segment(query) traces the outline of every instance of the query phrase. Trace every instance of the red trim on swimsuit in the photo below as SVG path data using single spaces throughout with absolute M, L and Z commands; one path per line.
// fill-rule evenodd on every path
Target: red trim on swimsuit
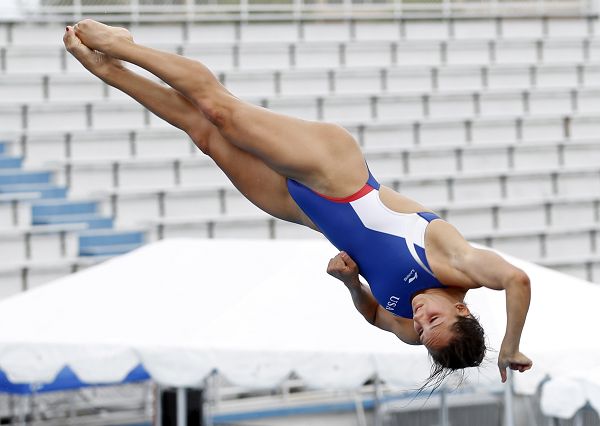
M 333 202 L 342 203 L 346 203 L 354 201 L 364 196 L 370 192 L 374 189 L 372 186 L 366 183 L 363 187 L 355 193 L 349 196 L 340 198 L 327 196 L 314 191 L 313 192 L 321 197 Z

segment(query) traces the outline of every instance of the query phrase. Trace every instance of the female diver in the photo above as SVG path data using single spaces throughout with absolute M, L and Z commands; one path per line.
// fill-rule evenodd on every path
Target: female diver
M 163 52 L 136 44 L 127 29 L 108 26 L 92 20 L 84 20 L 66 30 L 63 40 L 68 51 L 90 72 L 108 84 L 126 93 L 158 116 L 187 133 L 201 151 L 212 158 L 242 194 L 257 206 L 274 217 L 306 226 L 324 234 L 341 252 L 329 262 L 327 272 L 345 283 L 358 311 L 373 325 L 393 333 L 405 343 L 426 346 L 434 362 L 430 379 L 439 383 L 450 371 L 480 365 L 486 351 L 483 330 L 464 303 L 466 292 L 482 286 L 506 292 L 507 327 L 498 356 L 498 365 L 502 381 L 506 381 L 506 368 L 523 372 L 531 368 L 533 362 L 520 352 L 519 345 L 530 301 L 530 282 L 526 274 L 493 252 L 472 247 L 454 227 L 423 206 L 378 183 L 369 171 L 358 145 L 349 133 L 337 125 L 303 120 L 275 113 L 242 101 L 230 93 L 202 63 L 177 55 Z M 125 68 L 120 61 L 132 63 L 151 72 L 169 86 L 147 79 Z M 358 272 L 369 282 L 369 288 L 358 280 Z

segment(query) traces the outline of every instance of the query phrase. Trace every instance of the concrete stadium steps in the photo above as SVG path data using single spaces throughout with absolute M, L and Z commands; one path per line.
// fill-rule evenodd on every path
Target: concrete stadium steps
M 335 68 L 296 69 L 233 71 L 219 71 L 216 76 L 236 95 L 259 104 L 265 99 L 291 96 L 295 97 L 366 94 L 375 96 L 401 94 L 417 95 L 454 93 L 462 91 L 477 92 L 513 91 L 517 90 L 534 91 L 545 89 L 561 90 L 591 88 L 597 88 L 600 75 L 600 61 L 584 63 L 515 65 L 466 65 L 418 66 L 404 65 L 383 67 L 369 66 L 347 66 Z M 99 103 L 103 101 L 126 100 L 129 105 L 133 103 L 127 95 L 107 85 L 90 74 L 65 74 L 39 71 L 31 74 L 0 74 L 0 98 L 3 106 L 17 105 L 21 107 L 36 102 L 57 102 L 60 107 L 64 102 Z M 13 111 L 11 115 L 18 115 L 20 111 Z M 21 109 L 22 116 L 29 111 Z
M 518 231 L 541 226 L 552 228 L 567 227 L 573 223 L 592 226 L 600 224 L 599 198 L 600 194 L 591 192 L 574 196 L 567 194 L 551 196 L 532 195 L 515 199 L 505 198 L 477 200 L 477 198 L 452 201 L 430 201 L 428 206 L 455 225 L 462 231 L 473 233 L 490 230 L 511 231 Z M 118 190 L 97 192 L 97 198 L 102 201 L 104 210 L 112 211 L 116 222 L 122 227 L 142 225 L 154 220 L 174 220 L 194 218 L 198 220 L 208 217 L 261 214 L 258 208 L 249 202 L 230 185 L 202 186 L 185 188 L 177 187 L 154 190 Z M 398 179 L 384 179 L 380 182 L 385 186 L 398 187 Z M 410 185 L 410 181 L 403 184 Z
M 50 261 L 76 257 L 78 254 L 78 240 L 77 233 L 85 229 L 85 226 L 75 224 L 61 224 L 57 225 L 34 226 L 28 225 L 0 229 L 0 250 L 3 254 L 0 260 L 0 265 L 7 265 L 34 260 L 41 260 Z
M 458 177 L 475 173 L 488 173 L 512 175 L 516 173 L 556 173 L 561 176 L 583 170 L 594 169 L 600 162 L 600 147 L 597 136 L 576 140 L 562 138 L 520 141 L 506 133 L 504 141 L 483 141 L 478 139 L 477 145 L 452 139 L 415 143 L 415 139 L 408 134 L 400 139 L 396 127 L 382 127 L 386 133 L 377 137 L 394 137 L 381 146 L 372 147 L 372 139 L 364 147 L 365 156 L 376 176 L 394 175 L 406 181 L 406 178 L 436 178 L 441 175 Z M 212 161 L 197 150 L 192 155 L 135 157 L 124 155 L 111 158 L 91 159 L 93 151 L 79 159 L 56 159 L 44 165 L 56 172 L 55 178 L 58 184 L 68 186 L 74 195 L 85 196 L 91 192 L 109 189 L 146 189 L 150 190 L 176 186 L 187 187 L 205 184 L 219 184 L 228 183 L 226 176 Z M 358 139 L 362 141 L 376 130 L 382 131 L 381 127 L 363 127 Z M 107 146 L 129 142 L 115 139 L 103 141 Z M 119 150 L 105 148 L 106 152 L 114 152 Z M 59 148 L 52 152 L 64 152 Z
M 590 255 L 568 256 L 568 253 L 567 253 L 553 259 L 544 259 L 537 261 L 540 265 L 557 270 L 566 274 L 574 276 L 592 282 L 600 282 L 600 255 Z
M 120 159 L 131 158 L 165 158 L 166 154 L 169 156 L 186 157 L 203 156 L 186 134 L 174 128 L 151 129 L 131 127 L 123 130 L 113 130 L 55 131 L 25 132 L 16 134 L 18 141 L 11 143 L 9 147 L 10 151 L 25 156 L 25 162 L 27 166 L 32 167 L 46 165 L 50 162 L 71 159 L 94 160 L 103 160 L 110 163 Z
M 156 23 L 132 24 L 128 26 L 137 41 L 145 44 L 154 42 L 158 39 L 169 43 L 202 42 L 217 40 L 229 42 L 264 42 L 273 40 L 273 34 L 277 34 L 278 39 L 287 42 L 322 40 L 346 41 L 351 40 L 420 40 L 424 39 L 437 40 L 485 38 L 497 38 L 510 39 L 522 37 L 583 37 L 598 34 L 600 31 L 597 17 L 531 17 L 527 18 L 513 17 L 483 18 L 417 19 L 362 20 L 358 19 L 343 21 L 316 22 L 307 20 L 292 22 L 238 22 Z M 61 44 L 65 25 L 53 24 L 0 23 L 0 45 L 15 45 L 19 46 L 38 45 L 55 46 Z
M 204 61 L 233 93 L 256 104 L 303 118 L 340 122 L 361 144 L 373 173 L 383 183 L 437 210 L 471 239 L 534 260 L 600 280 L 597 230 L 600 222 L 600 144 L 600 26 L 597 17 L 586 19 L 474 19 L 277 23 L 182 24 L 140 25 L 132 29 L 137 41 Z M 36 190 L 0 195 L 8 200 L 0 218 L 13 229 L 14 263 L 35 262 L 44 247 L 63 246 L 53 257 L 68 263 L 71 246 L 51 233 L 61 227 L 88 227 L 98 211 L 131 234 L 115 239 L 110 229 L 87 230 L 76 242 L 77 255 L 106 257 L 132 249 L 144 241 L 170 237 L 320 238 L 319 233 L 267 217 L 241 196 L 184 133 L 174 130 L 119 92 L 91 76 L 61 47 L 62 26 L 0 25 L 0 100 L 0 108 L 6 127 L 2 131 L 16 141 L 4 148 L 6 171 L 45 166 L 57 171 L 53 179 L 76 196 L 70 207 L 55 200 L 29 199 Z M 46 235 L 21 226 L 34 220 L 45 223 Z M 81 220 L 79 225 L 56 224 L 61 216 Z M 45 207 L 33 215 L 32 204 Z M 81 228 L 66 236 L 79 235 Z
M 79 256 L 114 256 L 123 254 L 140 247 L 146 242 L 145 234 L 145 230 L 116 231 L 108 230 L 90 230 L 82 232 L 79 237 Z
M 32 203 L 32 225 L 45 225 L 67 223 L 80 223 L 85 224 L 88 229 L 113 228 L 113 218 L 104 216 L 99 212 L 99 203 L 94 200 L 81 200 L 77 201 L 71 200 L 49 200 L 51 201 L 36 202 Z
M 63 223 L 48 225 L 37 225 L 6 228 L 0 228 L 0 248 L 3 254 L 0 260 L 0 268 L 26 262 L 49 261 L 62 261 L 79 257 L 98 256 L 103 258 L 125 253 L 141 246 L 147 240 L 145 230 L 137 228 L 133 230 L 119 229 L 92 229 L 85 223 L 80 221 L 76 223 Z
M 53 184 L 54 177 L 52 172 L 47 170 L 26 170 L 21 168 L 22 164 L 20 157 L 7 156 L 7 143 L 0 143 L 0 235 L 4 236 L 2 243 L 8 254 L 0 259 L 0 265 L 32 260 L 61 259 L 76 256 L 104 256 L 122 253 L 138 246 L 145 238 L 143 232 L 124 232 L 105 228 L 113 228 L 113 218 L 102 214 L 100 210 L 100 203 L 94 200 L 66 200 L 67 191 L 64 186 L 57 186 Z
M 482 244 L 531 261 L 538 262 L 545 259 L 555 259 L 567 253 L 571 256 L 587 256 L 600 254 L 600 227 L 596 223 L 591 225 L 574 224 L 559 227 L 531 226 L 529 228 L 509 231 L 493 230 L 474 232 L 462 232 L 469 241 Z M 229 237 L 282 239 L 289 238 L 322 238 L 319 234 L 306 228 L 278 220 L 261 213 L 250 215 L 219 216 L 200 218 L 195 217 L 172 219 L 153 220 L 151 234 L 153 239 L 177 237 L 184 235 L 200 238 L 231 238 Z
M 189 58 L 200 60 L 215 72 L 235 70 L 267 70 L 310 69 L 375 66 L 379 67 L 408 66 L 487 65 L 491 64 L 500 65 L 516 64 L 527 65 L 562 63 L 588 63 L 600 60 L 600 38 L 591 38 L 538 39 L 533 38 L 506 40 L 443 40 L 396 41 L 300 42 L 224 43 L 220 42 L 199 44 L 189 43 L 180 45 L 156 44 L 151 46 L 167 51 L 184 55 Z M 84 67 L 62 47 L 26 46 L 0 46 L 0 71 L 4 74 L 24 74 L 39 73 L 40 67 L 47 73 L 87 73 Z
M 350 93 L 323 95 L 278 96 L 248 99 L 252 103 L 261 105 L 277 112 L 311 120 L 321 120 L 350 124 L 354 121 L 391 121 L 459 118 L 464 120 L 507 117 L 528 119 L 560 114 L 576 117 L 588 114 L 600 114 L 600 85 L 582 87 L 482 90 L 460 90 L 406 94 L 402 93 L 378 92 L 377 87 L 370 87 L 363 93 Z M 80 134 L 84 130 L 128 130 L 138 128 L 152 130 L 170 129 L 168 124 L 131 100 L 101 100 L 84 102 L 79 101 L 11 103 L 7 102 L 0 103 L 0 111 L 5 117 L 4 132 L 35 134 L 61 131 Z M 69 149 L 78 149 L 75 145 Z
M 508 134 L 503 142 L 495 141 L 470 145 L 464 142 L 448 140 L 435 143 L 415 144 L 414 139 L 407 136 L 403 139 L 391 140 L 379 147 L 364 146 L 365 156 L 376 176 L 396 175 L 400 178 L 436 177 L 440 175 L 456 175 L 484 172 L 511 174 L 517 172 L 523 173 L 548 170 L 563 172 L 578 170 L 581 166 L 592 168 L 600 163 L 600 147 L 597 136 L 579 140 L 572 140 L 561 138 L 523 141 L 511 140 Z M 83 155 L 81 159 L 56 159 L 44 165 L 56 172 L 56 180 L 59 185 L 68 186 L 72 194 L 84 196 L 92 191 L 101 191 L 108 188 L 121 189 L 157 189 L 175 186 L 187 187 L 205 184 L 218 184 L 229 182 L 223 172 L 207 157 L 197 151 L 194 155 L 135 157 L 124 155 L 112 158 L 92 159 L 93 151 L 88 155 Z M 389 134 L 398 137 L 393 127 Z M 373 128 L 369 128 L 362 133 L 372 132 Z M 104 144 L 118 144 L 115 140 Z M 53 152 L 62 152 L 58 148 Z
M 60 259 L 16 262 L 9 265 L 0 265 L 0 299 L 28 290 L 35 288 L 48 282 L 65 276 L 71 273 L 83 270 L 107 259 L 104 257 L 76 257 Z

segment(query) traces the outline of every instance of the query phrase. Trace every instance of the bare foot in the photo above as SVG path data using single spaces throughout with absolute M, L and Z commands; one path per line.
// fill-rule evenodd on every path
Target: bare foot
M 123 68 L 122 62 L 101 52 L 89 48 L 75 35 L 73 27 L 68 26 L 62 39 L 68 52 L 72 54 L 83 66 L 95 75 L 101 78 L 106 77 L 109 72 L 116 69 Z
M 127 29 L 119 27 L 112 27 L 90 19 L 86 19 L 77 23 L 74 27 L 75 34 L 81 41 L 85 45 L 91 49 L 108 54 L 110 56 L 116 56 L 112 54 L 112 48 L 116 43 L 123 42 L 133 43 L 133 38 Z

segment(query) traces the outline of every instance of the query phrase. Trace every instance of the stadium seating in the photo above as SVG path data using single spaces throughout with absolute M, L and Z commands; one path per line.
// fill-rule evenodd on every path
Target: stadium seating
M 344 125 L 358 140 L 378 180 L 429 206 L 456 225 L 471 240 L 590 279 L 600 280 L 597 228 L 600 215 L 600 79 L 598 20 L 593 18 L 411 20 L 272 23 L 249 22 L 136 24 L 130 27 L 137 41 L 204 61 L 233 93 L 255 104 L 305 119 L 334 121 Z M 89 75 L 61 46 L 62 25 L 0 24 L 0 138 L 0 230 L 4 253 L 0 273 L 7 278 L 6 295 L 91 263 L 83 257 L 96 255 L 98 261 L 155 239 L 180 236 L 214 238 L 319 238 L 316 232 L 270 218 L 242 197 L 208 158 L 201 154 L 184 133 L 172 128 L 120 92 Z

